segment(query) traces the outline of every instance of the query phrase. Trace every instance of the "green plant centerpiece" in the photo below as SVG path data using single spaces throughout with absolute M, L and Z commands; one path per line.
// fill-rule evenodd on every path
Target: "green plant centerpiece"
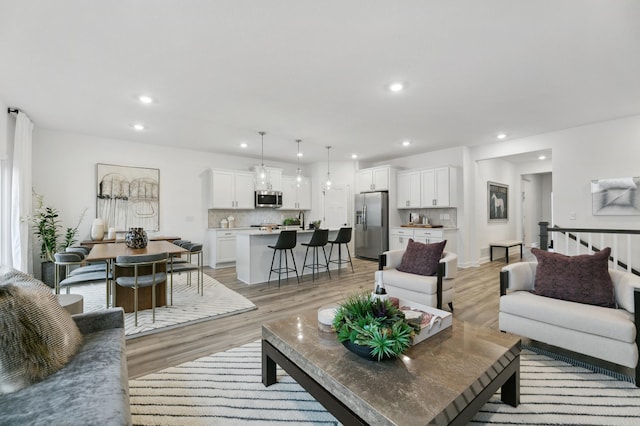
M 369 293 L 362 293 L 350 296 L 337 308 L 333 323 L 339 341 L 349 349 L 361 356 L 380 361 L 397 357 L 405 351 L 411 345 L 413 336 L 419 331 L 419 324 L 413 324 L 406 320 L 404 313 L 397 307 L 392 304 L 390 300 L 374 297 Z

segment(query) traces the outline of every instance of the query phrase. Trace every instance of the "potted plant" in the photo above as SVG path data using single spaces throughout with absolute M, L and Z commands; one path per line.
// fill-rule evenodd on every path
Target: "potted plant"
M 65 249 L 75 243 L 79 225 L 82 221 L 86 213 L 87 209 L 82 212 L 75 227 L 66 229 L 63 234 L 59 218 L 59 213 L 57 209 L 51 206 L 45 204 L 44 196 L 37 193 L 34 189 L 33 193 L 36 202 L 33 215 L 28 217 L 34 233 L 41 245 L 40 257 L 45 261 L 42 264 L 42 281 L 53 287 L 53 270 L 54 254 Z
M 369 293 L 363 293 L 350 296 L 337 309 L 333 322 L 333 326 L 337 333 L 338 340 L 355 353 L 366 358 L 377 360 L 389 359 L 394 358 L 401 354 L 411 345 L 413 336 L 419 331 L 419 324 L 415 324 L 406 320 L 404 313 L 389 300 L 373 296 Z

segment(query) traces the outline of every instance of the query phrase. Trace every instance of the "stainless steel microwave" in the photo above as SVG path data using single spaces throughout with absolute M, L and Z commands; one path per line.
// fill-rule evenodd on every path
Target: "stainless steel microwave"
M 282 207 L 282 191 L 272 191 L 262 190 L 260 191 L 255 191 L 255 208 L 278 208 Z

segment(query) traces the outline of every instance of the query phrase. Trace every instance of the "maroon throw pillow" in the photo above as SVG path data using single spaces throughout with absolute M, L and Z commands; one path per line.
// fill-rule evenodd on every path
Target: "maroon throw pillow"
M 400 264 L 396 269 L 399 271 L 427 276 L 432 276 L 437 275 L 439 263 L 447 240 L 436 243 L 426 244 L 414 241 L 410 238 L 408 244 Z
M 608 260 L 612 249 L 608 247 L 592 255 L 585 255 L 567 256 L 562 254 L 549 252 L 532 247 L 532 253 L 536 256 L 538 263 L 536 271 L 534 287 L 532 293 L 543 296 L 569 301 L 605 307 L 616 307 L 614 289 L 608 269 Z

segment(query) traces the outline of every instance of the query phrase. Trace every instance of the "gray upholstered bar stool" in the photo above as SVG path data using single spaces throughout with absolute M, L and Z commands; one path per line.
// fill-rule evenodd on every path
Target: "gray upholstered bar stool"
M 328 241 L 331 246 L 329 257 L 329 263 L 334 263 L 338 265 L 338 274 L 340 274 L 341 265 L 347 263 L 351 264 L 352 274 L 354 271 L 352 261 L 349 248 L 349 243 L 352 237 L 352 227 L 341 227 L 336 237 L 333 241 Z M 338 246 L 338 260 L 331 260 L 333 248 L 336 243 Z M 348 259 L 343 259 L 342 257 L 341 246 L 344 244 L 347 250 Z
M 268 280 L 269 284 L 272 272 L 278 272 L 278 284 L 280 287 L 281 280 L 281 276 L 284 270 L 288 281 L 290 271 L 295 272 L 298 284 L 300 282 L 294 255 L 293 250 L 297 243 L 297 231 L 293 230 L 282 230 L 275 245 L 269 245 L 268 247 L 274 250 Z M 290 268 L 288 265 L 287 249 L 290 252 L 294 267 Z M 274 263 L 276 252 L 279 252 L 279 263 L 278 268 L 274 269 Z M 285 268 L 282 267 L 282 257 L 283 251 L 285 256 Z
M 302 274 L 304 277 L 304 268 L 312 268 L 312 279 L 314 282 L 316 271 L 320 272 L 320 268 L 324 268 L 328 272 L 330 279 L 329 263 L 326 254 L 325 247 L 328 242 L 328 229 L 316 229 L 312 235 L 309 243 L 302 243 L 302 245 L 307 247 L 303 264 Z M 309 248 L 313 248 L 311 262 L 310 265 L 306 263 Z M 321 247 L 324 257 L 324 263 L 320 263 L 319 254 L 319 250 Z

